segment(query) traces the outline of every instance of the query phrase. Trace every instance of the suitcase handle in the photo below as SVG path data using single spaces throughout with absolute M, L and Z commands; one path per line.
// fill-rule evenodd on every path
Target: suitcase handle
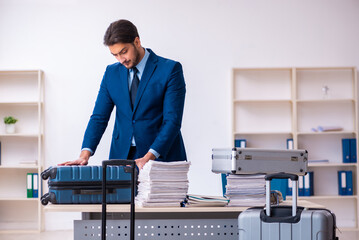
M 102 230 L 101 239 L 104 240 L 106 239 L 106 185 L 106 170 L 107 166 L 115 165 L 118 166 L 129 166 L 131 169 L 131 188 L 130 221 L 130 240 L 134 240 L 135 232 L 135 205 L 134 201 L 135 197 L 135 182 L 136 162 L 133 160 L 104 160 L 102 163 L 103 172 L 102 191 Z
M 269 174 L 265 176 L 265 180 L 267 181 L 267 180 L 271 181 L 273 179 L 291 179 L 293 181 L 297 181 L 298 179 L 298 175 L 287 173 L 280 172 L 280 173 Z
M 297 189 L 298 175 L 280 172 L 280 173 L 269 174 L 265 176 L 266 184 L 266 215 L 269 216 L 271 215 L 270 195 L 271 184 L 271 180 L 274 179 L 291 179 L 293 183 L 292 188 L 292 217 L 296 216 L 297 212 Z

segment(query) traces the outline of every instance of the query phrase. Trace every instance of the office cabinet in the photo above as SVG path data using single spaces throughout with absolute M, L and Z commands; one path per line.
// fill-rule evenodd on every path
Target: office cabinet
M 355 67 L 294 68 L 252 68 L 248 69 L 236 68 L 232 70 L 232 101 L 233 109 L 232 140 L 239 139 L 246 139 L 247 147 L 260 148 L 272 148 L 283 149 L 287 148 L 287 139 L 293 139 L 293 148 L 298 149 L 306 149 L 309 153 L 309 171 L 314 171 L 314 196 L 299 197 L 325 206 L 336 213 L 339 228 L 343 231 L 358 231 L 358 166 L 357 162 L 349 163 L 343 163 L 342 139 L 349 138 L 358 139 L 358 118 L 357 71 Z M 338 194 L 338 183 L 337 172 L 344 170 L 353 171 L 353 196 L 342 196 Z M 333 131 L 318 131 L 318 127 L 337 127 L 341 129 Z M 356 149 L 358 149 L 358 141 L 356 141 Z
M 27 193 L 27 174 L 32 173 L 40 175 L 43 164 L 43 89 L 42 70 L 25 70 L 23 71 L 0 71 L 0 141 L 1 145 L 0 154 L 0 232 L 36 232 L 41 230 L 42 226 L 42 208 L 39 199 L 41 196 L 41 179 L 37 180 L 38 197 L 30 197 Z M 14 133 L 6 133 L 3 119 L 7 116 L 12 116 L 19 120 L 15 125 L 16 129 Z

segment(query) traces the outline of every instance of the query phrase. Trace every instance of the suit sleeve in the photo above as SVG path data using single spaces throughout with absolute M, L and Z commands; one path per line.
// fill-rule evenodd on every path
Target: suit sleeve
M 158 152 L 162 156 L 166 156 L 172 145 L 175 139 L 180 132 L 182 121 L 186 89 L 183 73 L 182 67 L 180 63 L 176 62 L 169 76 L 163 102 L 163 120 L 162 124 L 161 129 L 154 142 L 151 146 L 151 148 Z
M 114 104 L 109 94 L 107 84 L 106 77 L 108 70 L 106 70 L 100 86 L 100 88 L 95 105 L 94 109 L 87 126 L 84 137 L 82 145 L 82 149 L 85 148 L 89 148 L 95 153 L 97 147 L 108 124 L 109 119 L 112 111 L 114 107 Z

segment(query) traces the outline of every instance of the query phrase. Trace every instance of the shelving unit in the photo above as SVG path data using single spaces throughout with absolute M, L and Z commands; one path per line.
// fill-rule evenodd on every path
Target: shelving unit
M 233 110 L 232 143 L 236 139 L 247 139 L 247 147 L 258 148 L 267 148 L 286 149 L 287 139 L 292 138 L 294 142 L 294 149 L 306 149 L 309 153 L 309 160 L 329 160 L 329 163 L 309 163 L 309 171 L 314 171 L 314 196 L 299 198 L 314 202 L 325 206 L 336 214 L 338 227 L 343 231 L 359 231 L 358 218 L 359 210 L 358 189 L 358 163 L 342 163 L 342 138 L 358 138 L 358 98 L 357 71 L 355 67 L 329 67 L 327 68 L 255 68 L 248 69 L 236 68 L 232 70 L 233 88 L 232 98 Z M 341 170 L 353 170 L 353 180 L 354 196 L 338 196 L 338 189 L 337 172 Z M 342 131 L 322 132 L 314 132 L 310 130 L 319 126 L 342 126 Z
M 39 232 L 42 228 L 42 207 L 39 199 L 41 196 L 42 186 L 39 178 L 39 197 L 35 198 L 27 198 L 27 192 L 26 177 L 27 173 L 41 173 L 43 164 L 43 134 L 44 130 L 43 117 L 43 105 L 44 99 L 43 92 L 44 86 L 42 78 L 43 74 L 41 70 L 23 70 L 17 71 L 0 71 L 0 141 L 1 143 L 0 160 L 0 233 L 18 233 Z M 3 118 L 11 115 L 18 119 L 16 126 L 16 132 L 13 134 L 6 134 Z M 30 162 L 37 162 L 32 164 L 22 163 L 27 161 Z

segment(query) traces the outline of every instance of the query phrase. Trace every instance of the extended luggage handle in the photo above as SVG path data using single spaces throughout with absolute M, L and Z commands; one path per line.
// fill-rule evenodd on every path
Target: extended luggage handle
M 298 175 L 286 173 L 280 172 L 282 173 L 279 173 L 269 174 L 265 176 L 266 184 L 266 215 L 269 216 L 271 215 L 270 193 L 271 189 L 271 180 L 274 179 L 288 179 L 292 180 L 293 185 L 292 186 L 292 217 L 296 216 L 297 208 L 297 189 Z
M 104 160 L 102 163 L 103 172 L 102 191 L 102 230 L 101 239 L 104 240 L 106 239 L 106 187 L 106 183 L 107 179 L 106 174 L 106 170 L 107 166 L 116 165 L 125 166 L 129 166 L 131 169 L 131 201 L 130 208 L 131 206 L 130 212 L 131 210 L 130 219 L 130 240 L 134 240 L 135 232 L 135 206 L 134 202 L 135 194 L 135 182 L 136 162 L 133 160 Z

